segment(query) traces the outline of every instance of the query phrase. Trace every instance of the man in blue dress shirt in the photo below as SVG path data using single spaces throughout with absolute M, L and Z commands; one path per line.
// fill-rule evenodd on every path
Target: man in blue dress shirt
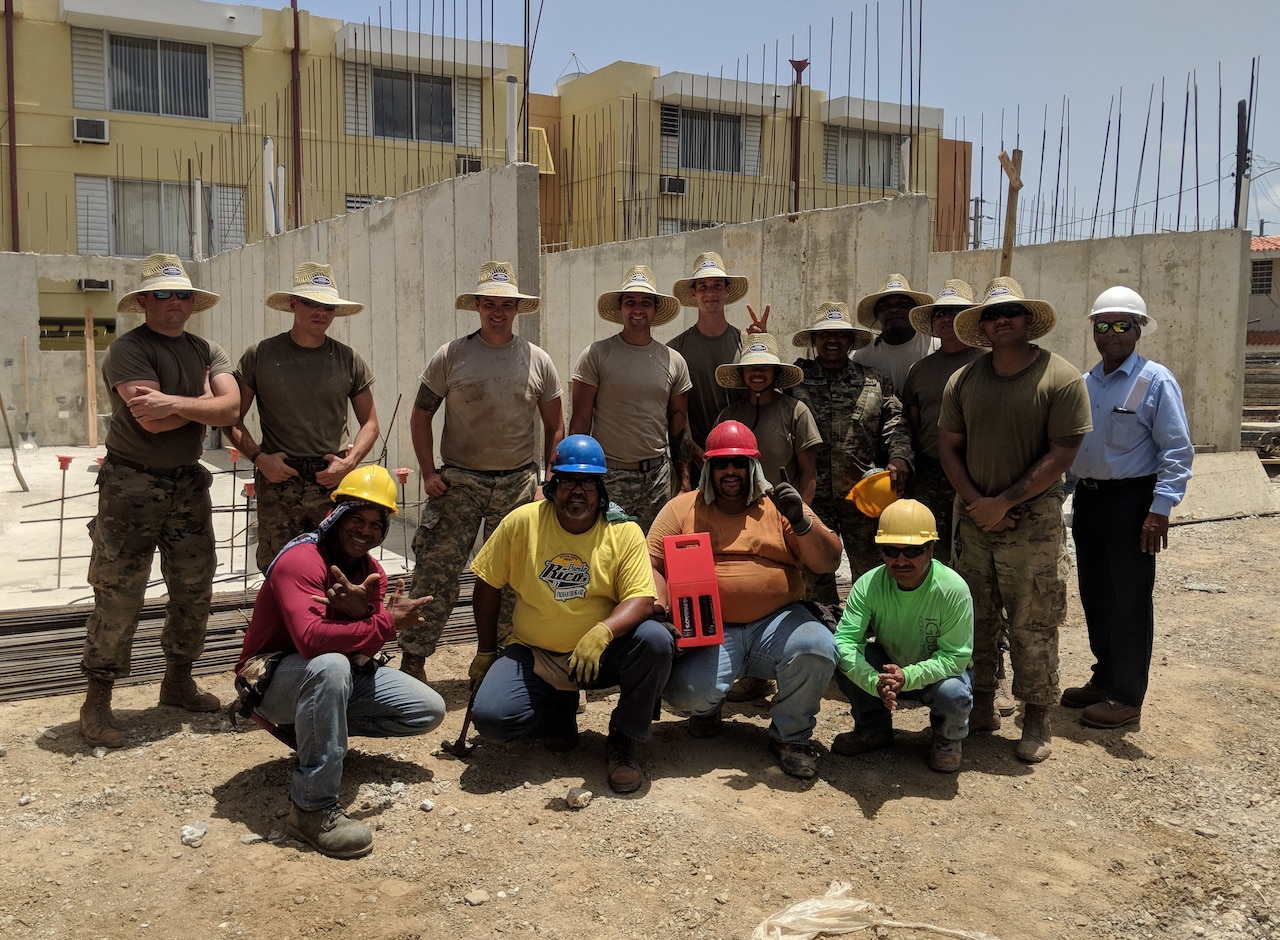
M 1157 326 L 1140 294 L 1120 285 L 1103 292 L 1094 303 L 1089 318 L 1101 361 L 1085 375 L 1092 411 L 1093 430 L 1086 434 L 1066 480 L 1068 488 L 1074 486 L 1073 534 L 1076 546 L 1079 589 L 1095 664 L 1091 678 L 1082 687 L 1066 688 L 1061 697 L 1062 706 L 1082 709 L 1081 720 L 1084 725 L 1111 730 L 1139 722 L 1147 686 L 1154 634 L 1152 597 L 1156 554 L 1167 546 L 1170 510 L 1182 500 L 1191 474 L 1193 451 L 1180 387 L 1169 369 L 1136 353 L 1138 338 L 1154 333 Z

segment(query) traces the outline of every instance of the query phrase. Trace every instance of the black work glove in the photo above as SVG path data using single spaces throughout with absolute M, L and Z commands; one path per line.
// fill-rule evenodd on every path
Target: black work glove
M 780 513 L 787 519 L 796 535 L 805 535 L 812 526 L 812 522 L 805 511 L 803 500 L 797 490 L 790 483 L 782 482 L 773 487 L 769 492 L 768 496 Z

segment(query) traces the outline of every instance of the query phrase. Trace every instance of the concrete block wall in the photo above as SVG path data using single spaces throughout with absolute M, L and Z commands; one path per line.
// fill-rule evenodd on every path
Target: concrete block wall
M 619 288 L 628 267 L 645 263 L 653 269 L 660 289 L 669 293 L 675 281 L 690 276 L 695 256 L 704 251 L 718 251 L 731 274 L 750 278 L 748 295 L 728 310 L 729 322 L 745 331 L 750 322 L 747 304 L 759 315 L 770 305 L 769 331 L 778 338 L 784 357 L 791 356 L 790 336 L 811 324 L 819 302 L 844 299 L 852 309 L 858 296 L 875 291 L 886 274 L 897 271 L 920 284 L 928 279 L 929 202 L 926 197 L 902 197 L 870 203 L 774 217 L 765 220 L 551 254 L 544 256 L 543 345 L 554 359 L 566 389 L 566 409 L 573 363 L 590 342 L 618 333 L 619 326 L 597 316 L 597 296 Z M 679 318 L 655 330 L 655 335 L 665 342 L 695 323 L 696 308 L 685 308 Z
M 1099 358 L 1085 319 L 1095 297 L 1107 288 L 1121 283 L 1142 293 L 1159 331 L 1140 340 L 1138 351 L 1172 369 L 1182 387 L 1194 442 L 1223 452 L 1239 450 L 1243 396 L 1244 350 L 1249 288 L 1249 233 L 1235 229 L 1194 233 L 1174 233 L 1065 242 L 1016 248 L 1011 271 L 1029 296 L 1053 302 L 1059 318 L 1054 330 L 1038 342 L 1084 370 L 1093 366 Z M 931 255 L 926 289 L 936 294 L 948 277 L 963 277 L 979 293 L 998 270 L 999 251 L 969 251 Z

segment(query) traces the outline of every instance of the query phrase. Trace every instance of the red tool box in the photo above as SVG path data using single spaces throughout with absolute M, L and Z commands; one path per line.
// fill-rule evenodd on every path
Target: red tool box
M 685 648 L 723 644 L 724 636 L 720 599 L 709 533 L 694 533 L 687 535 L 666 536 L 663 540 L 666 575 L 669 592 L 669 608 L 672 620 L 679 634 L 676 641 L 677 648 Z

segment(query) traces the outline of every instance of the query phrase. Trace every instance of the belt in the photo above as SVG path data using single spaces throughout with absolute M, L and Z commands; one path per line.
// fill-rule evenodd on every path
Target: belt
M 298 472 L 300 476 L 314 478 L 316 474 L 327 469 L 327 461 L 323 458 L 284 457 L 284 461 L 286 465 Z
M 173 479 L 184 477 L 198 472 L 202 467 L 199 463 L 170 468 L 153 468 L 121 457 L 109 451 L 104 462 L 110 464 L 120 466 L 157 477 Z
M 1108 489 L 1130 486 L 1149 485 L 1154 483 L 1156 479 L 1155 473 L 1143 477 L 1112 479 L 1102 479 L 1082 478 L 1078 480 L 1079 485 L 1091 490 Z
M 443 465 L 438 469 L 455 469 L 467 473 L 485 476 L 498 477 L 504 477 L 523 472 L 536 471 L 537 467 L 536 462 L 530 462 L 522 466 L 506 470 L 477 470 L 469 468 L 457 467 L 450 465 Z
M 665 455 L 659 457 L 651 458 L 635 462 L 624 462 L 606 458 L 606 467 L 611 470 L 636 471 L 645 472 L 651 469 L 659 467 L 667 459 Z

